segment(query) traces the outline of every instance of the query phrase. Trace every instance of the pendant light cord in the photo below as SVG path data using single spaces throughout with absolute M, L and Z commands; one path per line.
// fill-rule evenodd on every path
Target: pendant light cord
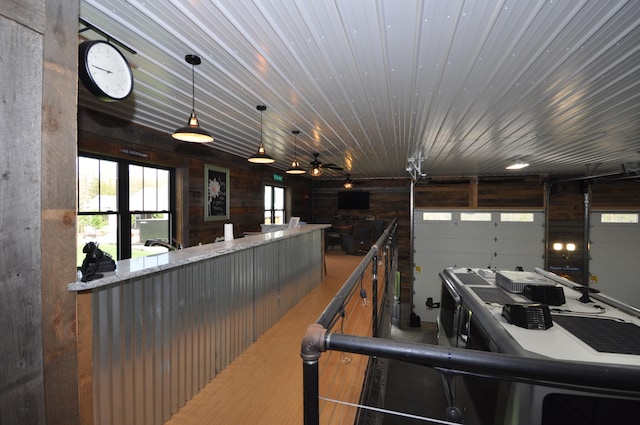
M 196 64 L 192 63 L 192 113 L 195 113 L 195 65 Z
M 260 110 L 261 116 L 261 126 L 260 137 L 261 135 L 260 145 L 263 146 L 263 109 Z

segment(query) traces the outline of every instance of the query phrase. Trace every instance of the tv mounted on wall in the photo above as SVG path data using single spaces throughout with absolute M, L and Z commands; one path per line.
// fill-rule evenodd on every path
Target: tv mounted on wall
M 365 210 L 369 209 L 369 191 L 342 191 L 338 193 L 338 209 L 354 209 Z

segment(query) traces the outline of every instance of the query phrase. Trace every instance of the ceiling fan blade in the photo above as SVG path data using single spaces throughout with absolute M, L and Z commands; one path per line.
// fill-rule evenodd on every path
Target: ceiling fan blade
M 343 169 L 343 168 L 338 166 L 335 164 L 325 164 L 321 166 L 324 168 L 340 171 L 344 170 Z
M 313 153 L 314 159 L 308 164 L 316 168 L 321 167 L 322 165 L 322 164 L 318 159 L 319 153 Z

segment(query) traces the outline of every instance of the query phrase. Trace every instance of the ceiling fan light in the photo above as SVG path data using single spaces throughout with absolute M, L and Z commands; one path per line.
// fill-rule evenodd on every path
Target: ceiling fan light
M 192 111 L 188 121 L 187 126 L 179 128 L 172 134 L 172 137 L 177 140 L 188 142 L 203 143 L 213 142 L 214 138 L 207 132 L 200 127 L 198 118 L 197 118 L 195 110 L 195 66 L 200 64 L 201 60 L 199 56 L 190 54 L 185 56 L 185 61 L 192 65 Z
M 316 177 L 318 177 L 322 175 L 322 171 L 321 168 L 317 167 L 314 167 L 310 172 L 311 176 Z
M 344 180 L 343 186 L 345 189 L 349 189 L 353 188 L 354 184 L 353 180 L 351 179 L 350 174 L 347 174 L 346 177 L 345 182 Z
M 195 111 L 193 111 L 190 116 L 187 126 L 177 129 L 172 135 L 173 138 L 179 140 L 188 142 L 205 143 L 214 141 L 213 137 L 199 126 L 199 122 L 197 117 Z

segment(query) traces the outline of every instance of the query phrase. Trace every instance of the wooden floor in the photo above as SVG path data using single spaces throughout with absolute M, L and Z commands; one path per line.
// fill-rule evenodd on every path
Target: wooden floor
M 308 295 L 277 323 L 203 389 L 168 421 L 166 425 L 215 425 L 261 424 L 268 425 L 303 424 L 302 396 L 302 361 L 300 355 L 301 341 L 307 327 L 315 321 L 363 257 L 329 253 L 326 257 L 326 275 L 322 283 Z M 321 381 L 320 396 L 342 400 L 353 390 L 340 386 L 332 387 L 331 392 L 323 394 L 322 380 L 328 381 L 334 379 L 333 372 L 323 372 L 322 362 L 332 361 L 344 364 L 341 374 L 361 375 L 364 362 L 352 357 L 345 359 L 341 352 L 322 355 L 320 365 Z M 355 409 L 347 410 L 328 408 L 326 402 L 321 402 L 321 423 L 344 423 L 345 416 L 353 415 Z

